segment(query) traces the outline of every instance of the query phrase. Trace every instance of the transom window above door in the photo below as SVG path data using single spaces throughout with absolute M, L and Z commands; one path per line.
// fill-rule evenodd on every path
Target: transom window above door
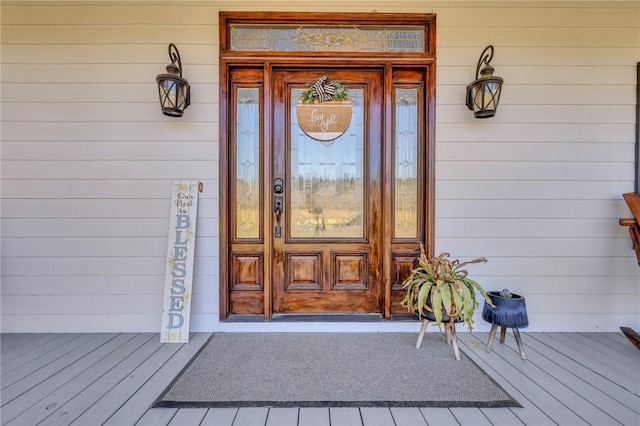
M 424 52 L 427 47 L 425 26 L 403 25 L 384 26 L 376 25 L 292 25 L 284 24 L 264 25 L 232 24 L 230 28 L 230 51 L 255 51 L 288 52 L 304 51 L 323 52 Z

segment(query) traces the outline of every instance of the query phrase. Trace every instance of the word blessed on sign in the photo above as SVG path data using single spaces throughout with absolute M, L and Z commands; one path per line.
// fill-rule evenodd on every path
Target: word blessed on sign
M 183 343 L 188 341 L 194 255 L 198 196 L 198 181 L 173 181 L 172 201 L 170 217 L 169 239 L 166 270 L 163 312 L 161 331 L 161 342 L 174 342 Z
M 311 138 L 322 141 L 329 141 L 338 138 L 346 131 L 350 124 L 352 112 L 352 106 L 351 101 L 335 101 L 312 103 L 308 104 L 301 101 L 296 105 L 296 114 L 299 126 Z

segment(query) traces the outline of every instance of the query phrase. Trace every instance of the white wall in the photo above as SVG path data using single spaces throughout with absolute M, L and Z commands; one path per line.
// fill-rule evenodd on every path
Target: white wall
M 3 2 L 1 8 L 2 190 L 2 332 L 89 331 L 160 331 L 171 180 L 200 179 L 206 187 L 200 198 L 191 327 L 195 330 L 218 330 L 218 12 L 222 10 L 274 10 L 380 12 L 433 12 L 437 14 L 437 130 L 436 249 L 463 258 L 486 256 L 488 264 L 473 267 L 472 274 L 488 289 L 508 288 L 526 296 L 531 330 L 563 330 L 612 331 L 623 325 L 640 328 L 640 274 L 626 229 L 617 225 L 618 218 L 629 216 L 621 195 L 634 189 L 635 64 L 640 60 L 640 5 L 636 2 L 561 2 L 403 1 L 401 7 L 387 1 L 326 1 L 318 3 L 267 0 L 262 2 L 215 0 L 160 2 Z M 493 65 L 505 81 L 499 112 L 490 120 L 474 120 L 464 105 L 464 88 L 473 78 L 478 57 L 488 43 L 496 47 Z M 170 119 L 160 114 L 154 78 L 169 62 L 167 47 L 171 41 L 179 46 L 186 77 L 192 85 L 192 104 L 181 119 Z

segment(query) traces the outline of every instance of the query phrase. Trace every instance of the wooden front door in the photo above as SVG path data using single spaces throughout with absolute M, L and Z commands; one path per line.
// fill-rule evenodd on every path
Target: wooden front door
M 432 256 L 434 235 L 435 45 L 435 15 L 425 14 L 387 14 L 220 12 L 220 318 L 260 314 L 266 321 L 276 314 L 380 313 L 385 318 L 407 312 L 399 303 L 404 295 L 402 281 L 414 266 L 421 242 Z M 346 86 L 353 104 L 347 132 L 331 139 L 301 129 L 296 106 L 301 93 L 323 76 Z
M 382 71 L 368 70 L 305 69 L 275 71 L 273 76 L 272 191 L 270 199 L 273 217 L 270 233 L 272 252 L 272 313 L 370 313 L 382 311 L 382 265 L 380 256 L 382 243 Z M 345 133 L 333 140 L 318 140 L 309 136 L 301 129 L 296 112 L 297 102 L 309 82 L 314 82 L 323 75 L 346 86 L 352 101 L 351 123 Z

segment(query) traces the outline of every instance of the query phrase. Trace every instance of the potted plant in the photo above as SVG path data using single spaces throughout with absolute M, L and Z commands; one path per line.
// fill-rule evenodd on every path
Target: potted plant
M 476 297 L 476 290 L 481 294 L 488 305 L 494 305 L 480 284 L 470 278 L 467 271 L 461 268 L 469 264 L 486 262 L 486 258 L 478 258 L 464 262 L 457 260 L 450 260 L 450 253 L 443 253 L 436 257 L 429 259 L 426 255 L 423 244 L 420 244 L 419 264 L 403 282 L 403 288 L 407 291 L 401 303 L 409 312 L 416 313 L 420 319 L 426 318 L 431 321 L 435 321 L 439 328 L 443 322 L 448 323 L 452 328 L 454 322 L 463 322 L 467 325 L 468 331 L 472 331 L 473 315 L 479 304 Z
M 492 302 L 491 305 L 485 303 L 482 314 L 482 318 L 486 321 L 492 324 L 486 351 L 490 352 L 497 330 L 497 326 L 501 326 L 500 343 L 505 343 L 506 329 L 511 327 L 522 359 L 526 359 L 523 343 L 518 329 L 528 327 L 528 318 L 525 298 L 518 294 L 510 292 L 507 288 L 500 291 L 489 291 L 488 296 Z
M 500 291 L 490 291 L 487 293 L 492 302 L 491 306 L 485 304 L 482 314 L 483 319 L 488 322 L 502 327 L 513 328 L 524 328 L 528 326 L 528 318 L 525 298 L 518 294 L 510 292 L 507 288 Z

